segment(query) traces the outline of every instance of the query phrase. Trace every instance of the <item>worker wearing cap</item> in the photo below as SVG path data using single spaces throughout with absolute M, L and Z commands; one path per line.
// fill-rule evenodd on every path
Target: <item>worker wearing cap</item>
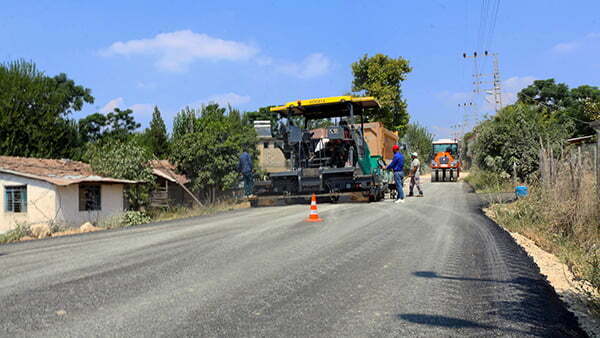
M 418 158 L 418 154 L 414 151 L 411 155 L 411 166 L 409 174 L 410 179 L 409 192 L 408 197 L 413 196 L 413 192 L 415 185 L 417 188 L 419 193 L 418 197 L 423 197 L 423 192 L 420 183 L 420 162 Z
M 392 162 L 387 166 L 387 170 L 393 170 L 397 193 L 397 198 L 395 203 L 404 203 L 403 181 L 404 177 L 404 157 L 400 151 L 399 145 L 394 145 L 392 148 L 394 155 Z

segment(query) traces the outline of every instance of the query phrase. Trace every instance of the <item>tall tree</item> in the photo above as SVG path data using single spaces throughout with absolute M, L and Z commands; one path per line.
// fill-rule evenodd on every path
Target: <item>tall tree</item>
M 133 135 L 134 131 L 141 126 L 135 120 L 132 109 L 121 110 L 115 107 L 114 111 L 104 115 L 100 113 L 95 113 L 79 120 L 78 126 L 79 130 L 80 138 L 83 143 L 89 143 L 98 142 L 105 143 L 111 140 L 117 140 L 124 142 L 130 139 Z
M 172 139 L 175 140 L 180 138 L 190 133 L 194 133 L 194 127 L 196 119 L 197 112 L 194 108 L 186 107 L 178 112 L 175 117 L 173 121 L 173 128 Z
M 107 118 L 105 115 L 98 113 L 94 113 L 83 118 L 78 121 L 79 132 L 81 136 L 82 141 L 86 143 L 89 142 L 95 142 L 101 139 L 106 128 L 107 124 Z
M 171 154 L 171 158 L 178 166 L 192 181 L 193 189 L 203 194 L 207 202 L 211 203 L 216 200 L 218 193 L 233 187 L 238 181 L 237 165 L 239 156 L 243 150 L 255 154 L 256 135 L 253 127 L 247 124 L 243 124 L 238 113 L 232 110 L 228 113 L 226 109 L 221 107 L 217 103 L 201 107 L 199 117 L 187 110 L 180 115 L 181 128 L 177 138 L 173 138 L 173 148 L 178 150 Z
M 417 152 L 421 163 L 424 166 L 428 164 L 432 150 L 433 134 L 425 127 L 415 122 L 407 125 L 406 130 L 402 142 L 406 144 L 407 148 L 407 153 Z M 406 161 L 407 166 L 409 161 Z
M 406 75 L 412 71 L 408 61 L 401 57 L 395 59 L 383 54 L 377 54 L 371 57 L 364 55 L 359 61 L 352 63 L 353 78 L 352 90 L 356 92 L 364 92 L 366 95 L 373 96 L 379 101 L 382 107 L 381 109 L 368 112 L 367 116 L 369 120 L 383 122 L 388 129 L 399 131 L 402 136 L 408 123 L 409 118 L 406 101 L 402 98 L 401 83 L 406 79 Z
M 68 118 L 73 112 L 81 110 L 84 104 L 94 102 L 90 89 L 77 85 L 64 74 L 50 77 L 38 70 L 34 63 L 21 60 L 0 65 L 0 154 L 18 156 L 27 156 L 56 158 L 72 156 L 72 150 L 77 146 L 78 140 L 76 124 Z
M 565 83 L 556 83 L 554 79 L 548 79 L 544 80 L 535 80 L 532 85 L 525 88 L 518 93 L 518 102 L 537 106 L 540 110 L 544 111 L 547 117 L 558 118 L 565 122 L 567 121 L 576 123 L 572 136 L 581 136 L 593 134 L 593 129 L 585 123 L 591 121 L 595 118 L 586 108 L 591 104 L 600 103 L 600 88 L 594 86 L 584 85 L 570 89 Z
M 105 133 L 105 136 L 123 141 L 127 140 L 128 137 L 137 129 L 142 125 L 136 122 L 131 109 L 122 110 L 118 108 L 114 108 L 114 112 L 110 112 L 106 115 L 107 119 L 107 129 Z
M 145 132 L 145 136 L 146 142 L 148 147 L 154 155 L 158 158 L 162 159 L 166 157 L 169 152 L 169 142 L 165 124 L 161 116 L 159 109 L 155 106 L 149 128 Z

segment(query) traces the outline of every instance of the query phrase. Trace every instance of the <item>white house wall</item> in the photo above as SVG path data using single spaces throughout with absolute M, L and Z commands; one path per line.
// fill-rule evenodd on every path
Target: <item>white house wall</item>
M 0 173 L 0 233 L 13 229 L 17 224 L 30 225 L 55 222 L 61 225 L 76 227 L 88 221 L 99 225 L 123 213 L 123 184 L 101 184 L 101 211 L 79 211 L 79 185 L 75 184 L 67 186 L 58 186 L 42 181 L 9 174 Z M 18 186 L 27 185 L 27 212 L 19 213 L 5 212 L 5 186 Z
M 75 184 L 73 185 L 56 187 L 58 195 L 56 209 L 59 210 L 59 222 L 72 227 L 81 225 L 86 222 L 91 222 L 95 224 L 99 224 L 111 218 L 116 217 L 123 212 L 123 184 L 105 184 L 101 185 L 101 210 L 93 211 L 79 211 L 79 186 Z
M 0 232 L 4 232 L 13 228 L 18 224 L 31 225 L 43 223 L 47 223 L 56 217 L 56 186 L 46 182 L 18 176 L 14 175 L 0 173 Z M 5 186 L 18 186 L 21 185 L 27 185 L 27 212 L 19 213 L 7 212 L 5 209 Z

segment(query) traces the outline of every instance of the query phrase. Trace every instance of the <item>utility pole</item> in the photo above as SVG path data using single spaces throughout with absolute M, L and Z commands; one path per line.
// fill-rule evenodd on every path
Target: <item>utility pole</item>
M 474 66 L 475 72 L 473 75 L 474 81 L 472 82 L 473 86 L 473 91 L 475 94 L 479 94 L 483 92 L 493 96 L 494 102 L 494 107 L 496 114 L 502 107 L 502 100 L 501 79 L 499 65 L 498 53 L 490 53 L 486 50 L 482 55 L 475 52 L 472 54 L 463 53 L 463 59 L 472 58 L 474 61 Z M 493 74 L 488 74 L 480 73 L 477 59 L 481 57 L 494 56 L 493 65 Z M 482 89 L 482 85 L 486 84 L 492 85 L 492 89 Z M 482 78 L 491 76 L 492 81 L 483 81 Z M 479 116 L 475 110 L 473 119 L 478 120 Z
M 494 60 L 493 65 L 494 70 L 493 73 L 493 93 L 495 105 L 495 110 L 497 114 L 502 108 L 502 101 L 501 80 L 499 68 L 498 53 L 493 53 Z

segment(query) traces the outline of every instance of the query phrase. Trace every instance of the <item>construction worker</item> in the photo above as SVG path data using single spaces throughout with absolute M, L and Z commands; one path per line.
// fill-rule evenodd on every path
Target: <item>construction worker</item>
M 404 179 L 404 157 L 400 151 L 399 145 L 394 145 L 392 148 L 394 155 L 392 162 L 388 165 L 387 170 L 393 170 L 395 185 L 396 183 L 396 191 L 397 191 L 395 203 L 404 203 L 403 181 Z
M 423 197 L 423 192 L 420 183 L 420 162 L 418 158 L 418 154 L 414 151 L 411 155 L 411 166 L 409 174 L 410 180 L 409 192 L 408 196 L 410 197 L 413 196 L 413 192 L 415 185 L 419 192 L 418 197 Z
M 244 182 L 244 191 L 246 197 L 251 197 L 253 188 L 253 170 L 252 159 L 248 152 L 244 151 L 240 156 L 238 166 L 238 171 L 242 174 Z

